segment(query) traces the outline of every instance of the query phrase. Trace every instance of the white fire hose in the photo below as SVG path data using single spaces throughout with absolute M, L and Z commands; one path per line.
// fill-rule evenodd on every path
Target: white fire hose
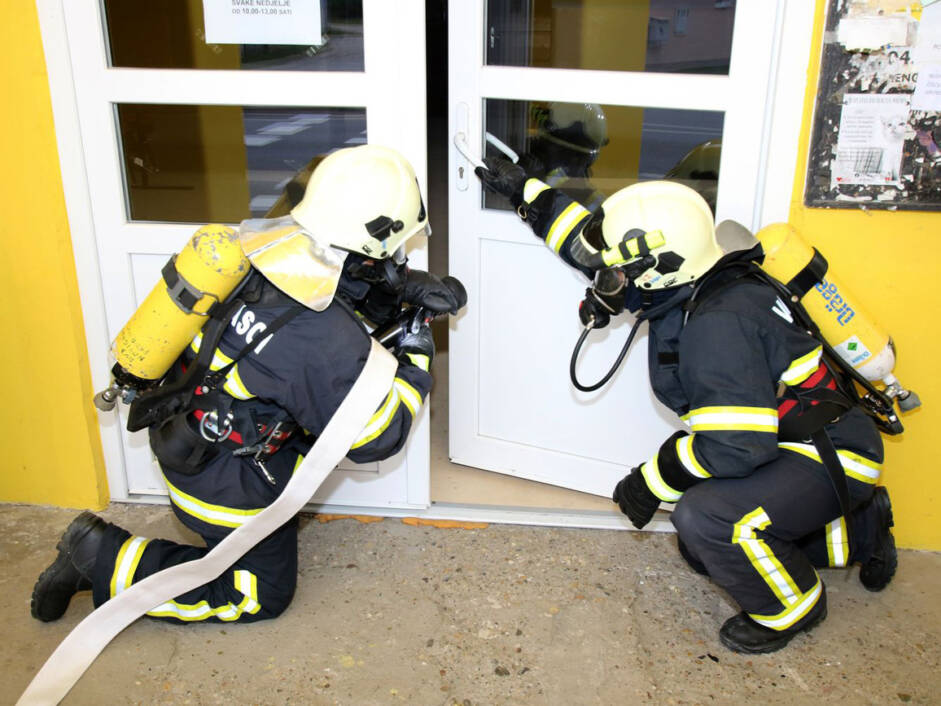
M 18 706 L 58 704 L 112 639 L 135 620 L 165 602 L 217 578 L 256 544 L 299 512 L 310 499 L 327 476 L 346 454 L 390 389 L 397 367 L 396 359 L 374 339 L 365 366 L 349 392 L 278 498 L 250 521 L 237 528 L 202 558 L 167 568 L 134 584 L 99 607 L 74 628 L 48 659 L 17 702 Z

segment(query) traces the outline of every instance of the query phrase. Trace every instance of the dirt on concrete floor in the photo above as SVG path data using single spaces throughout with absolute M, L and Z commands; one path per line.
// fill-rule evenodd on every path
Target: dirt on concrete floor
M 301 521 L 298 588 L 293 604 L 279 619 L 255 624 L 170 624 L 147 619 L 137 621 L 113 641 L 63 702 L 69 704 L 537 704 L 938 703 L 941 686 L 941 553 L 903 551 L 896 580 L 883 593 L 869 593 L 857 582 L 857 569 L 821 571 L 828 590 L 829 617 L 821 626 L 770 656 L 743 656 L 727 651 L 717 640 L 718 627 L 738 609 L 709 580 L 690 571 L 676 551 L 674 535 L 493 525 L 473 530 L 412 526 L 393 519 L 368 524 L 350 518 L 326 523 L 306 516 Z M 90 593 L 76 595 L 64 619 L 44 625 L 29 617 L 29 601 L 34 580 L 53 557 L 56 540 L 76 512 L 35 506 L 0 505 L 0 579 L 4 594 L 0 615 L 8 636 L 0 644 L 0 703 L 13 703 L 54 648 L 91 609 Z M 140 535 L 193 542 L 166 507 L 113 505 L 102 515 Z

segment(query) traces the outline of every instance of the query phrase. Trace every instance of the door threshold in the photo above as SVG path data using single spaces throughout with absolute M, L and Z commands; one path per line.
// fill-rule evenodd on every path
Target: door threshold
M 308 505 L 304 511 L 322 514 L 359 515 L 395 518 L 414 518 L 430 521 L 445 521 L 554 527 L 638 531 L 630 523 L 626 517 L 615 511 L 565 510 L 542 508 L 444 503 L 433 503 L 427 509 L 370 508 L 328 505 Z M 653 520 L 641 531 L 666 532 L 674 531 L 667 512 L 659 511 Z
M 363 516 L 397 518 L 416 518 L 420 520 L 554 527 L 569 528 L 639 531 L 633 527 L 625 516 L 616 511 L 566 510 L 513 506 L 482 505 L 433 502 L 428 508 L 386 508 L 308 503 L 301 512 L 311 514 Z M 641 532 L 675 532 L 667 511 L 659 510 L 652 521 Z M 166 495 L 137 495 L 127 500 L 114 500 L 114 502 L 125 502 L 141 504 L 170 504 Z

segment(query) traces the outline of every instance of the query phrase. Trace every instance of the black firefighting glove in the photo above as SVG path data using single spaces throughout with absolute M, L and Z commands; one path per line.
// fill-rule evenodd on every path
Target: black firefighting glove
M 466 293 L 463 303 L 460 299 L 459 292 L 454 288 L 453 284 L 449 286 L 449 280 L 455 280 L 446 276 L 443 280 L 432 274 L 425 271 L 409 269 L 406 280 L 403 297 L 403 303 L 419 306 L 437 314 L 447 313 L 456 314 L 466 302 Z
M 509 199 L 514 208 L 518 208 L 521 204 L 523 199 L 523 187 L 528 177 L 525 169 L 519 165 L 501 157 L 489 157 L 483 159 L 486 169 L 479 167 L 475 168 L 475 173 L 483 183 L 484 187 Z
M 641 529 L 649 523 L 653 517 L 660 504 L 660 500 L 650 491 L 641 472 L 640 466 L 636 466 L 615 487 L 612 498 L 618 505 L 622 513 L 626 515 L 637 529 Z
M 435 347 L 430 327 L 425 323 L 404 330 L 395 347 L 394 352 L 397 358 L 401 361 L 429 370 L 435 353 Z

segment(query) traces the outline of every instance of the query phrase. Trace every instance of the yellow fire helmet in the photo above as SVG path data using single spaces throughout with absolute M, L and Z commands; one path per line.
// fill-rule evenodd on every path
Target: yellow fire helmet
M 666 181 L 648 181 L 631 185 L 614 193 L 602 203 L 604 215 L 601 227 L 606 248 L 616 248 L 628 238 L 647 233 L 646 241 L 651 243 L 650 254 L 656 258 L 656 264 L 634 280 L 639 288 L 650 290 L 672 287 L 694 281 L 706 272 L 724 255 L 716 240 L 713 216 L 706 201 L 693 189 L 678 183 Z
M 347 253 L 319 240 L 288 215 L 280 218 L 247 220 L 240 223 L 239 239 L 244 253 L 254 267 L 283 292 L 310 309 L 321 311 L 327 308 L 333 299 Z
M 340 249 L 379 259 L 390 257 L 413 236 L 420 233 L 430 235 L 427 214 L 413 168 L 403 156 L 393 149 L 377 145 L 364 145 L 342 149 L 327 156 L 315 169 L 308 183 L 303 199 L 291 212 L 292 217 L 316 240 Z

